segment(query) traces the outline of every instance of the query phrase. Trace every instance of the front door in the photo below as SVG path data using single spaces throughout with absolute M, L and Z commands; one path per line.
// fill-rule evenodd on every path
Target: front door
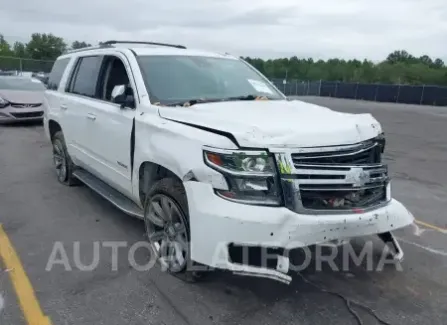
M 135 89 L 135 87 L 131 82 L 129 76 L 131 72 L 126 59 L 120 53 L 115 56 L 105 56 L 102 65 L 98 83 L 97 99 L 92 104 L 91 128 L 89 129 L 90 145 L 94 157 L 97 162 L 96 167 L 105 181 L 131 198 L 132 190 L 131 137 L 132 130 L 135 114 L 135 106 L 133 105 L 122 107 L 118 104 L 112 102 L 111 93 L 115 86 L 121 85 L 125 85 Z

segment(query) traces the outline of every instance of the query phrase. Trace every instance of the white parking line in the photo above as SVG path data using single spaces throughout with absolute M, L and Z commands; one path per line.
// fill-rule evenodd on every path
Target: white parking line
M 440 256 L 447 257 L 447 252 L 440 250 L 439 250 L 422 245 L 411 241 L 409 241 L 400 237 L 396 237 L 399 241 L 412 245 L 429 252 Z

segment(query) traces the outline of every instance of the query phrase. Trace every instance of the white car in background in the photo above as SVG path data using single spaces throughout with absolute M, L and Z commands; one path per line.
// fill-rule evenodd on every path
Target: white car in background
M 65 185 L 73 185 L 80 181 L 93 189 L 126 213 L 144 220 L 148 239 L 160 264 L 173 274 L 194 277 L 197 273 L 190 263 L 229 270 L 237 274 L 265 277 L 290 283 L 288 250 L 358 236 L 377 235 L 392 247 L 395 259 L 402 260 L 403 253 L 391 231 L 410 225 L 414 217 L 401 203 L 392 198 L 387 166 L 382 160 L 385 140 L 381 125 L 369 114 L 347 114 L 299 101 L 290 101 L 265 77 L 243 60 L 233 56 L 188 49 L 184 46 L 145 42 L 107 41 L 100 46 L 73 51 L 58 58 L 51 72 L 45 94 L 47 109 L 44 119 L 46 133 L 53 146 L 53 159 L 58 180 Z M 268 264 L 241 260 L 241 251 L 258 252 L 260 248 L 269 249 L 276 262 Z
M 0 122 L 7 123 L 23 121 L 40 121 L 43 119 L 44 109 L 43 104 L 45 85 L 37 79 L 27 77 L 7 76 L 0 76 Z

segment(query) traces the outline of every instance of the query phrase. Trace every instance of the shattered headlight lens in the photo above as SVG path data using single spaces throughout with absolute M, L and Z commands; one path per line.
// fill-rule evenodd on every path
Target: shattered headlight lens
M 278 185 L 276 169 L 273 156 L 264 151 L 247 151 L 208 149 L 204 149 L 204 162 L 210 167 L 222 173 L 226 179 L 230 190 L 215 190 L 218 195 L 226 199 L 240 203 L 262 205 L 272 205 L 276 206 L 281 204 L 281 198 Z

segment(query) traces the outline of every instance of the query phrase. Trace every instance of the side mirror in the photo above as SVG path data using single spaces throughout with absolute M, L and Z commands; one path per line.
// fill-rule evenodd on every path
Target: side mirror
M 124 85 L 116 85 L 113 89 L 111 95 L 112 101 L 114 102 L 118 102 L 115 100 L 121 97 L 119 96 L 123 96 L 125 93 L 126 86 Z
M 123 108 L 127 106 L 133 108 L 135 107 L 135 105 L 132 88 L 129 87 L 125 85 L 116 85 L 113 89 L 111 94 L 111 98 L 112 102 L 119 104 L 120 104 L 121 108 Z

